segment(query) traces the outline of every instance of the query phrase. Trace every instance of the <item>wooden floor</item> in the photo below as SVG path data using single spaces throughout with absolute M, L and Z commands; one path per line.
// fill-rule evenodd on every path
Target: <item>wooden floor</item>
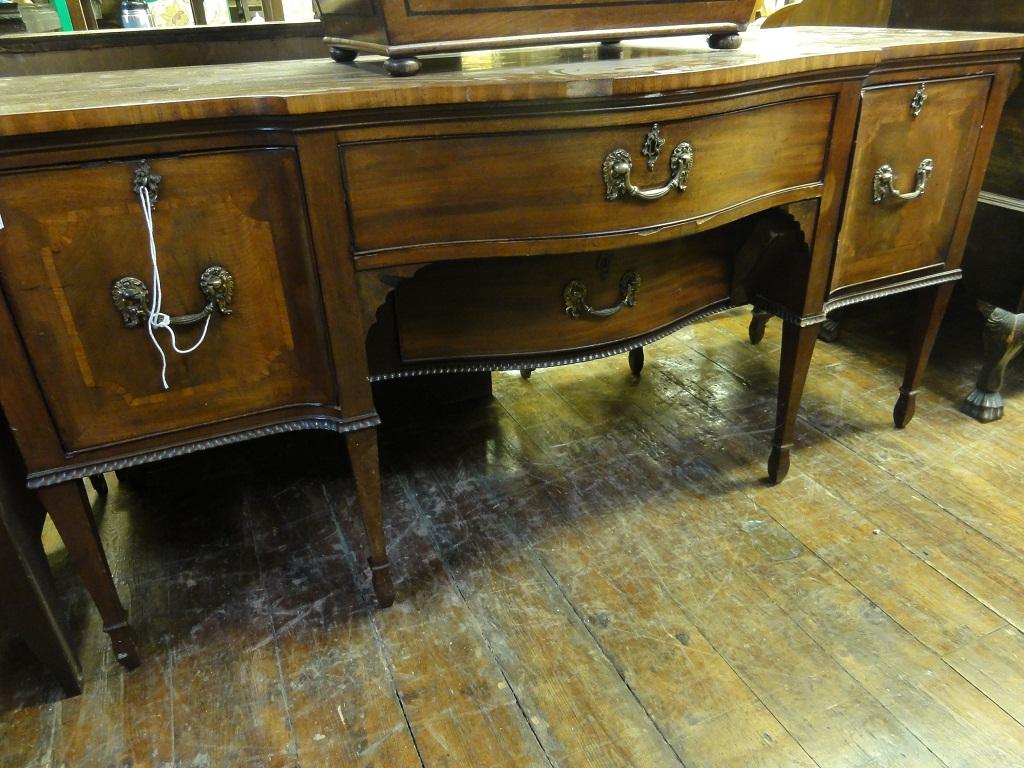
M 839 344 L 817 347 L 790 477 L 778 488 L 764 485 L 781 328 L 773 321 L 760 348 L 745 341 L 746 312 L 736 312 L 699 324 L 649 348 L 642 381 L 633 383 L 624 358 L 536 372 L 528 383 L 511 373 L 494 376 L 494 400 L 386 433 L 385 496 L 401 598 L 391 610 L 376 611 L 365 578 L 365 547 L 341 445 L 326 434 L 267 441 L 186 462 L 112 488 L 98 509 L 113 566 L 141 637 L 143 667 L 124 674 L 113 661 L 93 612 L 59 554 L 54 557 L 88 678 L 83 696 L 64 700 L 22 647 L 0 646 L 0 762 L 3 766 L 217 768 L 224 766 L 459 766 L 801 767 L 1024 766 L 1024 395 L 1016 372 L 1007 420 L 983 427 L 956 412 L 977 366 L 980 321 L 962 310 L 947 323 L 911 428 L 895 432 L 889 418 L 902 370 L 903 304 L 851 315 Z

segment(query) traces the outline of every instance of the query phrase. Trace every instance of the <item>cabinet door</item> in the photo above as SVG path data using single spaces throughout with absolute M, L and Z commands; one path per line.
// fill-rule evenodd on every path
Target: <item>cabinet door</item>
M 153 295 L 153 279 L 146 223 L 132 182 L 140 161 L 115 162 L 0 175 L 0 209 L 7 229 L 0 231 L 0 281 L 64 445 L 71 452 L 301 403 L 336 402 L 319 293 L 310 249 L 295 151 L 285 148 L 202 154 L 152 159 L 152 173 L 162 177 L 153 218 L 165 314 L 179 316 L 200 311 L 207 303 L 199 278 L 209 266 L 225 267 L 235 282 L 229 315 L 214 309 L 204 343 L 185 357 L 172 352 L 166 331 L 154 331 L 167 354 L 168 391 L 161 386 L 161 360 L 146 330 L 146 317 L 135 327 L 128 327 L 111 294 L 116 281 L 129 275 L 140 279 Z M 175 328 L 182 349 L 195 343 L 203 326 L 203 322 Z
M 963 199 L 990 89 L 991 77 L 974 77 L 874 87 L 865 90 L 857 135 L 857 140 L 832 282 L 833 290 L 946 263 L 952 234 Z M 876 178 L 885 167 L 892 170 L 892 188 L 911 196 L 923 184 L 923 192 L 913 199 L 902 199 L 891 193 L 887 184 L 880 178 L 883 196 L 877 201 Z M 918 171 L 930 166 L 930 173 Z

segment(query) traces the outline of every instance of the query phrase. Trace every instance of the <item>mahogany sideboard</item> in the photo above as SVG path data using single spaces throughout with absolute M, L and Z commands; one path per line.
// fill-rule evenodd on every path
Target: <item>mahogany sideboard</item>
M 382 606 L 393 600 L 382 521 L 372 380 L 451 371 L 538 368 L 632 351 L 685 324 L 749 302 L 784 319 L 777 418 L 769 464 L 771 481 L 785 477 L 799 402 L 820 323 L 829 309 L 893 292 L 918 290 L 921 306 L 894 419 L 905 426 L 961 257 L 999 116 L 1024 49 L 1022 35 L 850 29 L 787 29 L 748 33 L 740 50 L 711 51 L 702 39 L 660 39 L 622 45 L 613 60 L 591 45 L 427 58 L 415 79 L 389 79 L 379 58 L 344 64 L 312 60 L 0 78 L 0 402 L 27 468 L 27 480 L 58 528 L 98 608 L 121 663 L 137 664 L 137 652 L 80 481 L 89 475 L 277 432 L 323 428 L 344 434 L 369 541 L 371 574 Z M 187 356 L 172 351 L 168 324 L 177 337 Z

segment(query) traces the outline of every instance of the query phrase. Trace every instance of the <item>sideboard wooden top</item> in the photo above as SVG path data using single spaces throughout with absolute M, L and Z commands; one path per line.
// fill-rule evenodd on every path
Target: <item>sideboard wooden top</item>
M 750 80 L 851 67 L 870 67 L 895 59 L 1005 51 L 1024 49 L 1024 35 L 968 32 L 850 28 L 787 28 L 745 32 L 743 47 L 735 51 L 709 51 L 703 37 L 665 38 L 624 43 L 621 59 L 598 60 L 596 45 L 507 50 L 424 59 L 424 70 L 413 78 L 392 78 L 382 73 L 381 58 L 368 57 L 348 66 L 321 59 L 0 78 L 0 136 L 243 116 L 295 116 L 365 109 L 486 102 L 578 99 L 675 91 L 733 84 Z

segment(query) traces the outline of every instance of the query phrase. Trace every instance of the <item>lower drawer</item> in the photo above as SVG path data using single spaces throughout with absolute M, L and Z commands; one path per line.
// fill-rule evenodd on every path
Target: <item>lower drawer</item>
M 494 358 L 543 355 L 616 343 L 653 332 L 730 297 L 733 256 L 746 228 L 740 223 L 682 240 L 592 254 L 448 262 L 429 266 L 398 286 L 395 298 L 400 357 L 405 363 L 472 358 Z

